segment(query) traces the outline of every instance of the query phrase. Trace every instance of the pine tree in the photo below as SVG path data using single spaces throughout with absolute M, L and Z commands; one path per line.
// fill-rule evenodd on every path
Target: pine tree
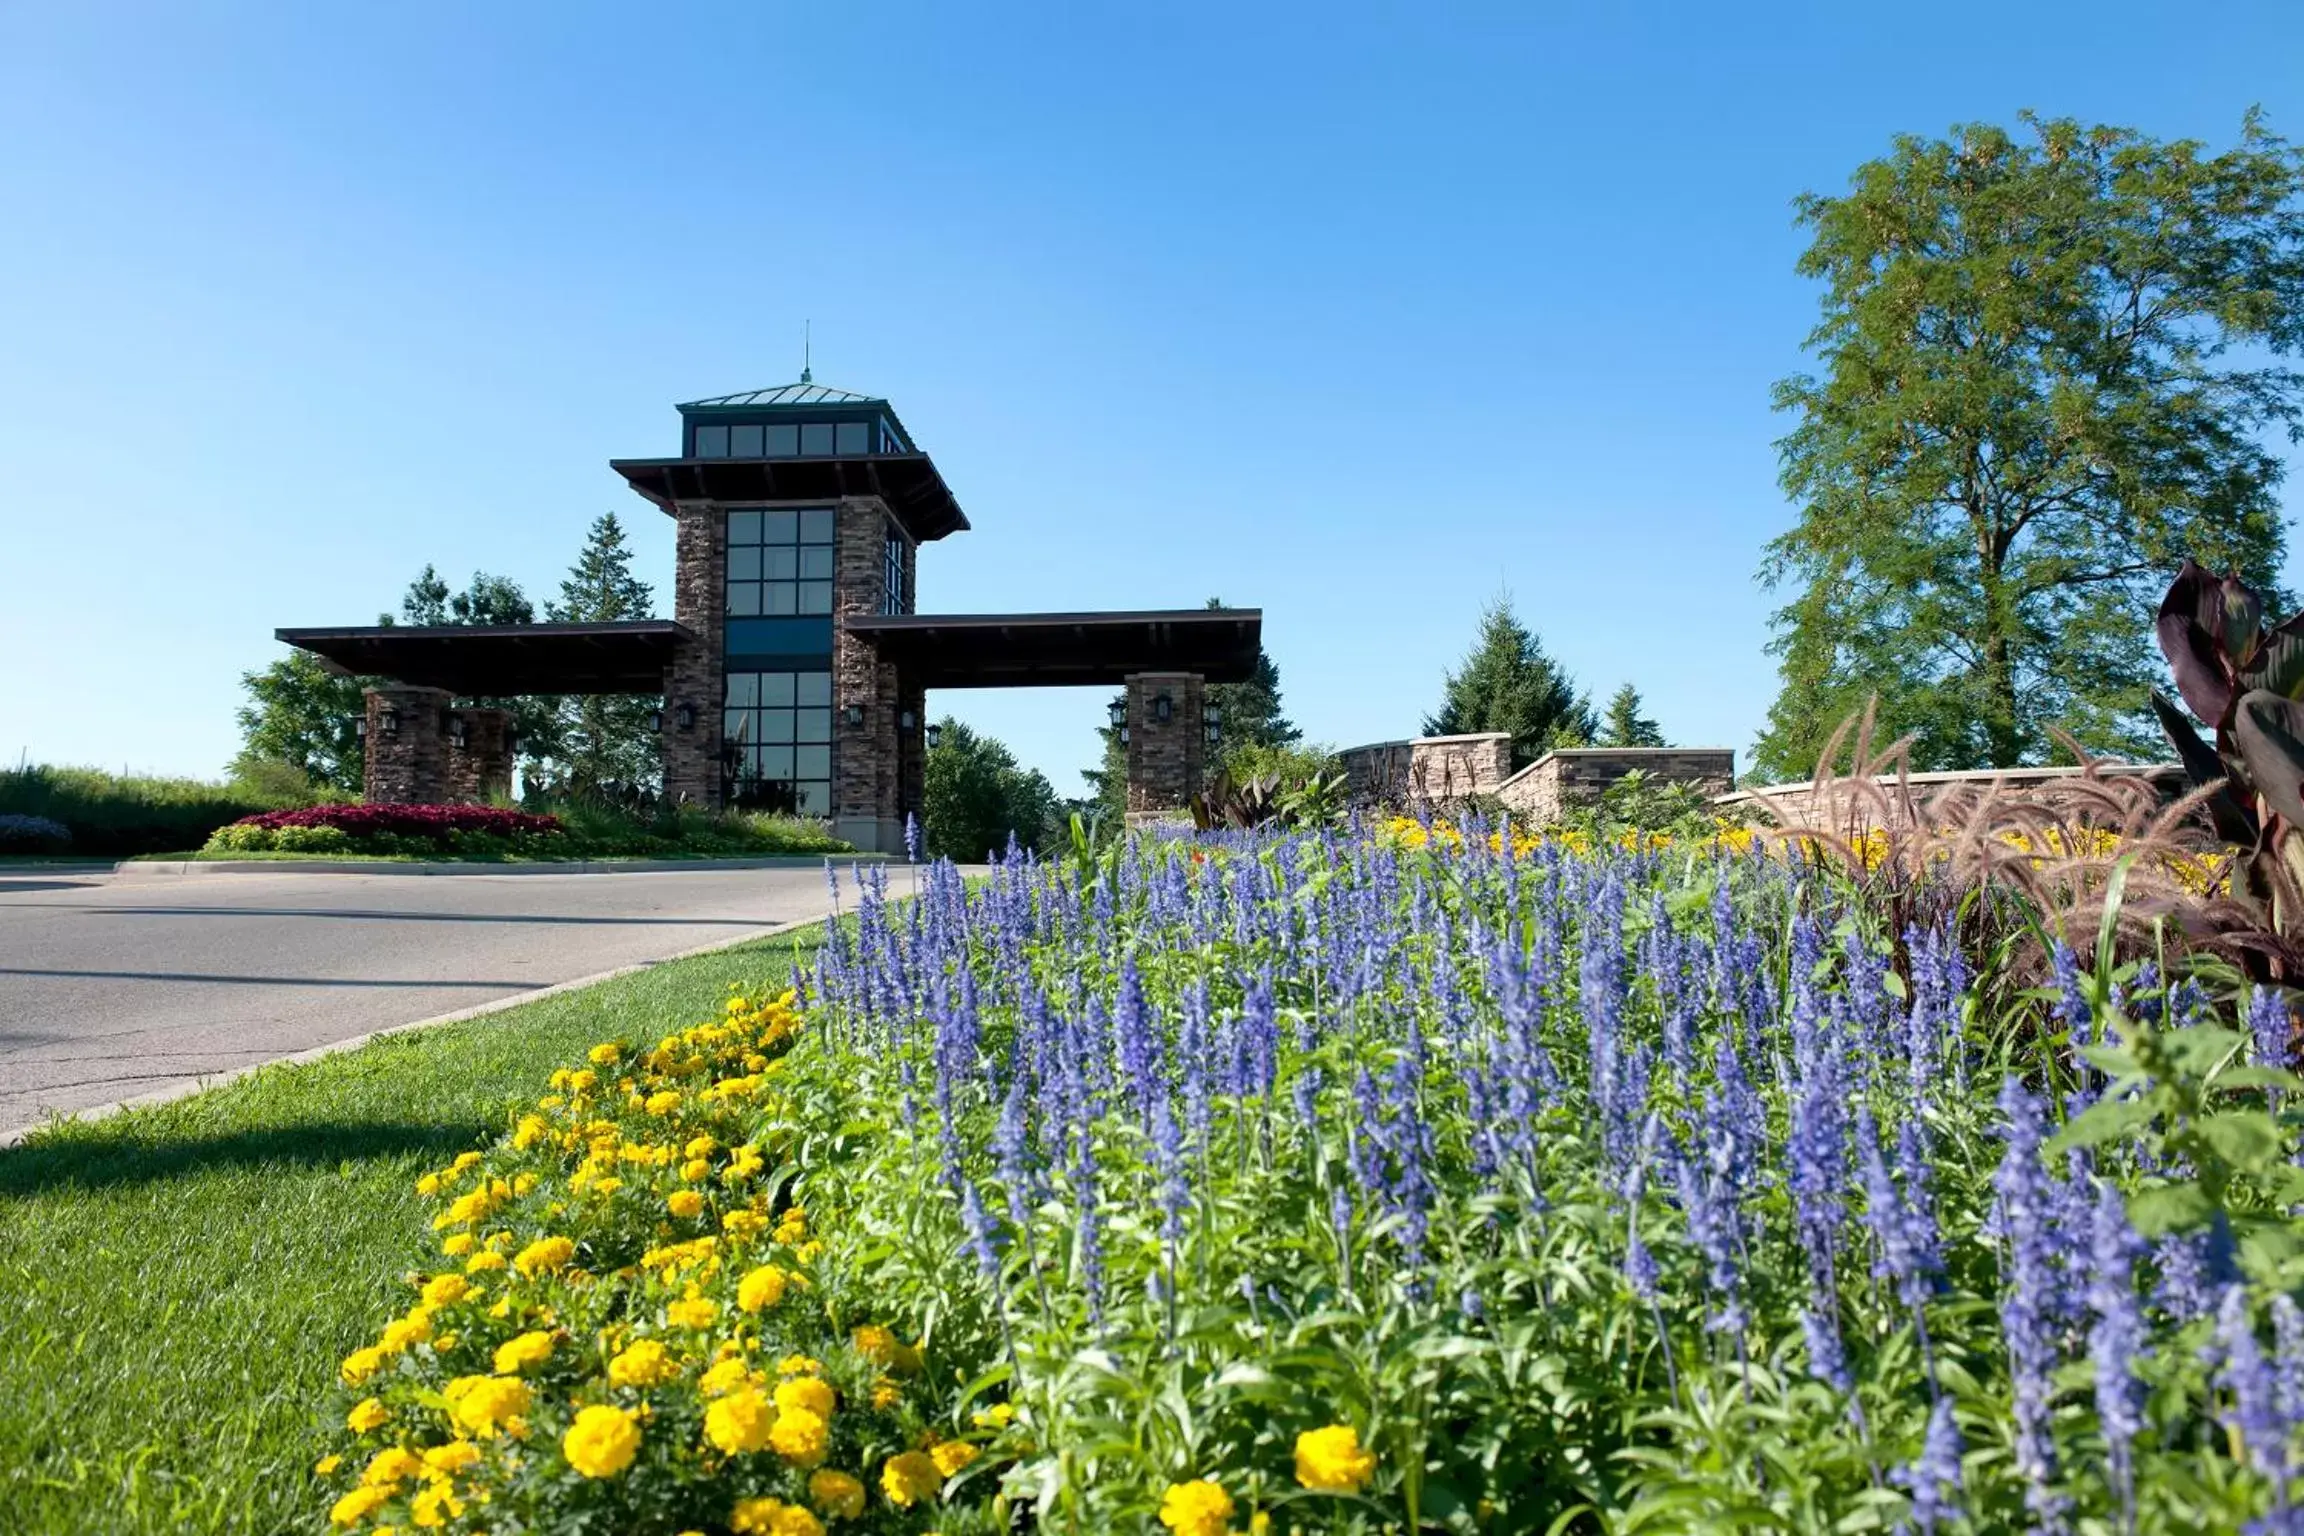
M 1571 679 L 1546 655 L 1535 635 L 1518 621 L 1507 595 L 1500 595 L 1484 610 L 1478 639 L 1460 667 L 1446 676 L 1441 707 L 1422 722 L 1427 735 L 1453 735 L 1501 731 L 1511 734 L 1514 765 L 1524 765 L 1554 748 L 1589 744 L 1597 729 L 1588 696 L 1578 694 Z
M 647 719 L 659 701 L 645 696 L 588 695 L 563 697 L 556 702 L 554 761 L 570 788 L 587 794 L 611 785 L 636 786 L 653 783 L 661 773 L 657 744 Z M 546 619 L 563 623 L 606 622 L 652 618 L 652 590 L 631 573 L 632 552 L 617 515 L 609 511 L 591 525 L 586 544 L 560 587 L 558 600 L 546 602 Z
M 1205 695 L 1205 706 L 1220 711 L 1220 739 L 1227 751 L 1236 746 L 1286 746 L 1301 740 L 1302 732 L 1282 711 L 1279 672 L 1268 651 L 1260 645 L 1254 669 L 1249 679 L 1236 683 L 1209 685 Z M 1205 606 L 1212 611 L 1227 607 L 1220 598 L 1210 597 Z
M 1626 682 L 1612 697 L 1606 709 L 1597 738 L 1597 745 L 1612 747 L 1662 747 L 1668 745 L 1657 723 L 1641 714 L 1642 699 L 1633 684 Z

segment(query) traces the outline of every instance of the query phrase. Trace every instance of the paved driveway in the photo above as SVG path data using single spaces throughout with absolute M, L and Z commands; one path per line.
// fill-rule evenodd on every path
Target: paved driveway
M 0 872 L 0 1140 L 46 1113 L 119 1101 L 350 1037 L 824 914 L 828 899 L 821 867 L 793 869 L 432 877 L 308 873 L 122 877 L 105 874 Z

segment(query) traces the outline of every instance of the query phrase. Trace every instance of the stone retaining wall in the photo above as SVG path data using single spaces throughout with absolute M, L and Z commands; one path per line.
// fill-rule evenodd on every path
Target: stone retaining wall
M 1370 744 L 1338 753 L 1349 798 L 1356 804 L 1379 806 L 1443 805 L 1475 795 L 1495 792 L 1510 777 L 1511 737 L 1504 732 L 1428 737 Z
M 1571 809 L 1594 803 L 1607 788 L 1635 770 L 1658 782 L 1688 785 L 1710 798 L 1730 792 L 1734 784 L 1733 753 L 1728 749 L 1698 748 L 1574 748 L 1551 751 L 1510 778 L 1495 791 L 1517 819 L 1543 826 L 1561 821 Z

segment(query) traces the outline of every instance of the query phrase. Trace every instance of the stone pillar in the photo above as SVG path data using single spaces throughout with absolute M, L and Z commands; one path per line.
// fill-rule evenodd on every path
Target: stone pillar
M 903 813 L 899 803 L 899 684 L 894 664 L 881 662 L 874 648 L 846 631 L 844 619 L 879 614 L 885 594 L 886 541 L 891 524 L 884 504 L 876 497 L 849 497 L 838 503 L 835 528 L 833 698 L 833 809 L 835 834 L 863 851 L 901 852 Z
M 441 689 L 392 683 L 365 688 L 365 754 L 364 797 L 369 803 L 442 804 L 448 796 L 444 748 L 445 722 L 452 696 Z
M 1130 826 L 1181 819 L 1192 796 L 1203 788 L 1205 767 L 1204 682 L 1199 674 L 1180 672 L 1146 672 L 1127 677 L 1127 819 Z
M 511 711 L 496 708 L 468 707 L 448 710 L 445 761 L 446 798 L 453 803 L 482 803 L 511 797 L 515 737 Z
M 723 801 L 722 724 L 725 687 L 724 683 L 726 520 L 720 504 L 708 501 L 676 502 L 675 619 L 690 633 L 676 642 L 672 663 L 666 672 L 661 745 L 665 800 L 717 809 Z M 682 705 L 688 709 L 689 725 L 681 726 Z

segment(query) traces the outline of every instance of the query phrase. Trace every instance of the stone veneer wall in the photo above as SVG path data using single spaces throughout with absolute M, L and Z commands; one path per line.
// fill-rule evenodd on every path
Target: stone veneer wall
M 897 668 L 879 660 L 873 647 L 845 632 L 844 619 L 879 614 L 885 595 L 885 545 L 892 521 L 879 498 L 849 497 L 838 502 L 835 527 L 833 697 L 833 808 L 835 833 L 866 851 L 899 851 L 903 845 L 900 777 L 904 763 Z M 915 709 L 913 735 L 923 729 Z
M 414 804 L 442 803 L 448 796 L 443 727 L 452 695 L 435 688 L 390 683 L 364 689 L 364 798 L 371 803 Z M 387 711 L 395 717 L 395 729 L 384 729 Z
M 2012 769 L 1913 773 L 1903 779 L 1918 803 L 1936 807 L 1942 819 L 1955 823 L 1987 794 L 2001 795 L 2061 816 L 2079 813 L 2087 805 L 2081 785 L 2086 771 L 2077 767 L 2035 767 Z M 1851 785 L 1830 789 L 1820 801 L 1812 783 L 1803 781 L 1740 790 L 1718 796 L 1715 803 L 1724 810 L 1756 811 L 1759 824 L 1787 826 L 1818 825 L 1848 835 L 1879 823 L 1884 801 Z M 2098 771 L 2110 780 L 2142 779 L 2162 804 L 2172 803 L 2191 788 L 2181 764 L 2101 764 Z M 1885 776 L 1872 781 L 1885 795 L 1894 796 L 1898 780 Z
M 1733 753 L 1728 749 L 1686 748 L 1577 748 L 1551 751 L 1506 781 L 1495 793 L 1517 817 L 1542 826 L 1560 821 L 1570 808 L 1591 803 L 1608 787 L 1635 769 L 1660 782 L 1687 784 L 1709 797 L 1724 795 L 1734 786 Z
M 690 633 L 676 643 L 672 663 L 667 669 L 661 746 L 665 799 L 718 809 L 722 796 L 722 711 L 725 697 L 723 668 L 726 543 L 725 517 L 720 504 L 708 501 L 676 502 L 675 618 Z M 685 730 L 678 724 L 682 704 L 693 709 L 693 721 Z
M 514 748 L 512 713 L 500 708 L 468 707 L 448 710 L 450 727 L 445 747 L 445 799 L 453 803 L 482 803 L 511 794 Z M 463 722 L 463 745 L 455 743 L 454 722 Z
M 1204 681 L 1200 674 L 1181 672 L 1145 672 L 1127 677 L 1127 818 L 1130 825 L 1174 819 L 1186 810 L 1191 797 L 1201 789 L 1205 772 Z M 1164 694 L 1171 702 L 1170 718 L 1164 722 L 1157 720 L 1153 702 Z
M 1357 804 L 1406 807 L 1417 804 L 1441 804 L 1496 790 L 1510 777 L 1511 739 L 1507 732 L 1456 735 L 1379 743 L 1348 749 L 1338 754 L 1346 780 L 1347 795 Z

